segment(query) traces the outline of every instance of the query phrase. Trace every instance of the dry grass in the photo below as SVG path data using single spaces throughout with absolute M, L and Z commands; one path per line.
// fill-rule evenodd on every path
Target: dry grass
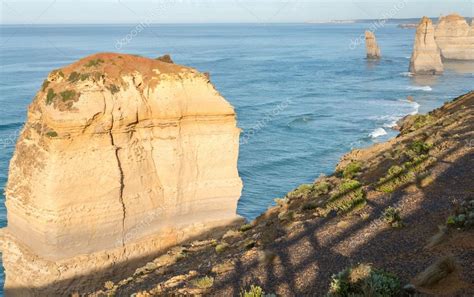
M 452 273 L 457 270 L 457 264 L 455 259 L 451 256 L 447 256 L 438 260 L 427 268 L 416 277 L 414 282 L 417 286 L 424 287 L 430 287 L 435 285 Z

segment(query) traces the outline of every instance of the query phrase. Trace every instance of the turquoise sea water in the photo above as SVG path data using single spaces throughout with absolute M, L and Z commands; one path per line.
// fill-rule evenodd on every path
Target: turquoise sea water
M 244 191 L 239 203 L 238 212 L 251 220 L 273 203 L 273 199 L 282 196 L 299 184 L 312 181 L 322 173 L 330 173 L 341 156 L 352 148 L 367 146 L 397 135 L 389 128 L 398 118 L 411 113 L 425 112 L 439 106 L 445 101 L 474 89 L 474 66 L 467 63 L 449 63 L 443 76 L 428 79 L 410 77 L 407 72 L 415 31 L 397 28 L 395 24 L 387 25 L 375 32 L 384 57 L 378 62 L 366 61 L 364 45 L 354 46 L 354 42 L 370 23 L 351 24 L 219 25 L 161 25 L 147 26 L 129 41 L 116 43 L 130 35 L 135 25 L 45 26 L 0 26 L 0 67 L 0 188 L 0 228 L 6 225 L 3 189 L 7 178 L 8 164 L 13 152 L 15 141 L 25 119 L 27 107 L 49 72 L 92 53 L 116 51 L 154 57 L 167 53 L 171 54 L 176 63 L 187 65 L 211 73 L 211 79 L 219 91 L 235 106 L 238 116 L 238 125 L 243 129 L 238 170 L 244 182 Z M 415 97 L 416 103 L 406 101 L 408 95 Z M 0 268 L 0 282 L 3 282 L 3 272 Z

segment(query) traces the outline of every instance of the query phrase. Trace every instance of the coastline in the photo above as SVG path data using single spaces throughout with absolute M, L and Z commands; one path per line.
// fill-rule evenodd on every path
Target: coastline
M 107 283 L 106 288 L 95 292 L 91 296 L 139 293 L 145 296 L 164 294 L 204 294 L 219 295 L 234 294 L 250 284 L 258 284 L 267 292 L 282 295 L 297 293 L 302 295 L 313 294 L 323 295 L 327 291 L 330 277 L 351 263 L 371 263 L 378 268 L 388 270 L 401 279 L 402 284 L 416 282 L 417 274 L 443 254 L 453 254 L 460 262 L 456 274 L 451 276 L 449 283 L 435 287 L 410 286 L 410 290 L 431 294 L 453 294 L 460 296 L 474 292 L 472 275 L 469 270 L 470 257 L 462 252 L 474 243 L 474 232 L 468 228 L 446 229 L 441 241 L 432 242 L 437 235 L 437 226 L 445 224 L 447 217 L 453 212 L 452 199 L 469 199 L 474 151 L 464 142 L 472 137 L 474 101 L 474 92 L 470 92 L 425 115 L 406 116 L 399 124 L 402 133 L 389 141 L 351 152 L 342 157 L 333 175 L 319 178 L 314 184 L 302 185 L 277 201 L 278 205 L 261 214 L 257 219 L 237 229 L 229 229 L 223 237 L 202 239 L 182 246 L 136 270 L 129 278 Z M 384 218 L 384 209 L 392 207 L 400 212 L 400 226 L 390 225 Z M 212 278 L 213 284 L 203 289 L 196 286 L 196 280 Z M 401 172 L 393 173 L 399 160 L 409 160 L 401 165 Z M 209 259 L 209 265 L 197 265 L 205 259 Z

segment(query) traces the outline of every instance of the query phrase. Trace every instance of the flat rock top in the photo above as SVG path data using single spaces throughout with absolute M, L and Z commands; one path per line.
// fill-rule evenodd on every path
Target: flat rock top
M 148 88 L 153 89 L 162 81 L 180 81 L 185 78 L 199 78 L 203 84 L 209 82 L 208 78 L 203 74 L 192 68 L 162 61 L 158 59 L 152 59 L 134 55 L 121 54 L 115 53 L 98 53 L 81 59 L 74 63 L 59 69 L 52 71 L 44 82 L 40 91 L 37 96 L 36 107 L 46 105 L 60 111 L 71 111 L 74 105 L 82 94 L 94 91 L 103 90 L 112 94 L 116 94 L 132 87 L 136 88 L 143 92 Z
M 161 73 L 168 74 L 176 74 L 188 71 L 191 72 L 197 72 L 194 69 L 175 64 L 167 63 L 160 60 L 143 57 L 137 55 L 133 55 L 113 53 L 98 53 L 85 57 L 70 65 L 60 69 L 65 74 L 69 74 L 75 71 L 79 72 L 91 70 L 97 71 L 101 71 L 112 77 L 116 77 L 121 74 L 130 73 L 137 71 L 142 74 L 156 73 L 156 69 Z

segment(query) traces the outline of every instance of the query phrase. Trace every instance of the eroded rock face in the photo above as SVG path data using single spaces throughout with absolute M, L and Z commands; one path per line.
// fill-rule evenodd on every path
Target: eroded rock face
M 416 32 L 414 47 L 410 63 L 409 71 L 416 74 L 437 74 L 442 73 L 444 69 L 441 58 L 440 51 L 434 39 L 434 28 L 431 20 L 427 17 L 423 17 L 418 26 Z
M 441 54 L 444 59 L 463 60 L 474 60 L 474 28 L 468 24 L 466 20 L 461 16 L 457 14 L 452 14 L 447 16 L 441 17 L 435 30 L 435 39 L 441 51 Z
M 71 65 L 51 73 L 29 108 L 27 121 L 19 139 L 10 167 L 8 184 L 6 188 L 8 225 L 4 232 L 3 261 L 6 271 L 6 290 L 15 295 L 15 288 L 22 288 L 31 293 L 32 288 L 54 288 L 61 293 L 61 282 L 55 288 L 51 283 L 86 275 L 109 265 L 117 265 L 154 253 L 214 227 L 238 220 L 235 209 L 243 186 L 237 170 L 239 136 L 234 109 L 216 90 L 205 75 L 186 67 L 131 55 L 97 54 L 83 59 Z M 71 290 L 88 285 L 79 279 L 66 287 Z
M 378 47 L 374 33 L 370 31 L 366 31 L 365 34 L 365 38 L 367 54 L 367 58 L 370 59 L 379 59 L 381 56 L 380 48 Z

